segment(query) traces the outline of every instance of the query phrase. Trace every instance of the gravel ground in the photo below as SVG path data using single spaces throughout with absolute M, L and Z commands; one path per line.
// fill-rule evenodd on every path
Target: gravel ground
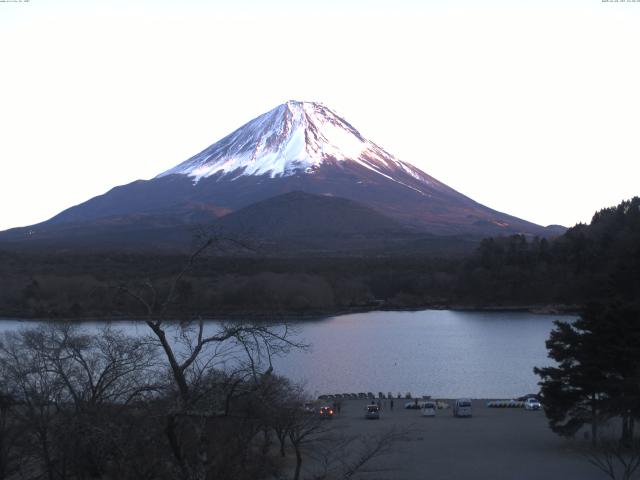
M 368 420 L 364 418 L 364 408 L 368 401 L 362 400 L 343 400 L 340 414 L 331 421 L 337 430 L 347 435 L 359 435 L 371 437 L 382 434 L 390 428 L 410 429 L 405 439 L 396 442 L 392 453 L 375 458 L 368 466 L 367 472 L 358 474 L 357 478 L 370 480 L 395 479 L 451 479 L 534 480 L 601 479 L 605 476 L 589 463 L 578 449 L 584 443 L 562 439 L 549 430 L 543 411 L 527 411 L 521 408 L 511 409 L 486 408 L 484 400 L 473 400 L 473 416 L 469 418 L 453 418 L 451 409 L 439 410 L 436 417 L 422 417 L 419 410 L 406 410 L 402 408 L 406 401 L 395 399 L 395 408 L 391 412 L 388 399 L 379 420 Z

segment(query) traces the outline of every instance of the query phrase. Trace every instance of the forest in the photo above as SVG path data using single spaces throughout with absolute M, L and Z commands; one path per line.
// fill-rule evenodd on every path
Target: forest
M 183 317 L 241 317 L 308 316 L 378 309 L 458 308 L 509 308 L 578 310 L 589 301 L 617 299 L 637 304 L 640 290 L 640 198 L 636 197 L 595 213 L 590 224 L 578 224 L 556 238 L 549 239 L 519 235 L 483 239 L 469 255 L 432 255 L 428 251 L 363 257 L 357 253 L 339 255 L 272 257 L 248 249 L 220 248 L 219 241 L 210 239 L 211 246 L 190 263 L 186 256 L 108 252 L 89 253 L 0 251 L 0 315 L 6 317 L 39 318 L 120 318 L 143 317 L 148 313 L 122 291 L 140 286 L 165 293 L 180 272 L 180 280 L 175 287 L 175 301 L 167 307 L 170 315 Z

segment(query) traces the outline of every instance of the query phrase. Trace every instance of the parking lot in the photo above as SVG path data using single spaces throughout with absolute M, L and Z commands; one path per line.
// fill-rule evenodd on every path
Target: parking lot
M 394 443 L 393 453 L 375 458 L 369 465 L 368 471 L 358 476 L 363 479 L 493 479 L 551 480 L 582 479 L 587 480 L 604 478 L 603 474 L 590 465 L 580 450 L 585 443 L 562 439 L 549 430 L 543 411 L 527 411 L 522 408 L 487 408 L 485 400 L 472 400 L 472 418 L 453 418 L 451 408 L 438 410 L 435 417 L 422 417 L 420 410 L 404 410 L 405 399 L 395 399 L 393 411 L 388 400 L 381 400 L 382 409 L 379 420 L 365 419 L 365 408 L 372 400 L 341 400 L 341 412 L 332 419 L 336 428 L 347 434 L 373 437 L 383 435 L 391 429 L 406 431 L 405 438 Z M 454 402 L 445 400 L 449 405 Z

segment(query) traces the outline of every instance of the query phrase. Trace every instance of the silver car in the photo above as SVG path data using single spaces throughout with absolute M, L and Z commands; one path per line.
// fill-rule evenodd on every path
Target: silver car
M 524 404 L 524 408 L 527 410 L 539 410 L 542 408 L 541 404 L 536 398 L 532 398 L 530 397 L 525 400 Z
M 460 398 L 455 401 L 453 408 L 453 416 L 458 417 L 472 417 L 472 404 L 471 399 L 467 398 Z

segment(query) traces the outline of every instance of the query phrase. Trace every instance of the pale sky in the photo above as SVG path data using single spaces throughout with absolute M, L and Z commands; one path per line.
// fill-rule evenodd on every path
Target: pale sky
M 601 0 L 469 1 L 368 0 L 280 1 L 112 0 L 108 2 L 51 0 L 0 1 L 0 229 L 33 224 L 121 184 L 154 177 L 210 145 L 254 117 L 290 99 L 322 102 L 344 117 L 367 138 L 461 192 L 490 207 L 543 225 L 588 222 L 594 211 L 640 194 L 640 2 L 606 2 Z

